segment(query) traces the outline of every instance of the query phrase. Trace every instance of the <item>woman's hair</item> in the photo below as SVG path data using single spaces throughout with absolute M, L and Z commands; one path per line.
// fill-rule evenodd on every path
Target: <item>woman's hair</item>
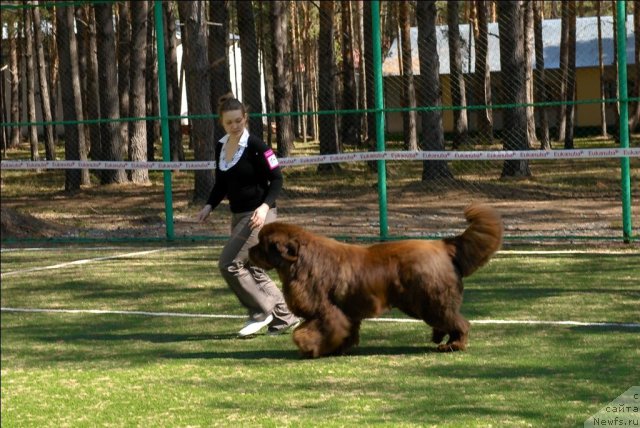
M 247 114 L 246 108 L 243 103 L 234 97 L 233 93 L 229 92 L 219 98 L 218 103 L 218 113 L 220 120 L 224 112 L 240 110 L 242 112 L 243 116 Z

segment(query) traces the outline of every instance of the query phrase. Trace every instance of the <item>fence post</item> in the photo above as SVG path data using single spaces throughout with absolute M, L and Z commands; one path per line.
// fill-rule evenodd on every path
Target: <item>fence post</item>
M 618 74 L 618 84 L 619 92 L 618 97 L 620 105 L 619 134 L 621 148 L 629 148 L 629 129 L 628 106 L 629 102 L 628 97 L 627 80 L 626 23 L 626 0 L 618 0 L 616 4 L 617 8 L 617 44 Z M 630 174 L 630 161 L 629 157 L 621 157 L 621 186 L 622 200 L 623 222 L 623 239 L 625 243 L 630 243 L 632 234 L 631 213 Z
M 377 138 L 376 145 L 376 151 L 381 152 L 385 151 L 384 102 L 384 97 L 382 71 L 381 46 L 380 17 L 380 4 L 379 0 L 371 1 L 373 50 L 373 63 L 375 98 L 375 114 L 376 134 Z M 384 240 L 388 235 L 387 201 L 386 182 L 386 160 L 377 160 L 378 180 L 378 188 L 380 231 L 380 238 Z
M 168 117 L 167 85 L 164 43 L 164 36 L 162 6 L 162 1 L 158 0 L 154 0 L 154 14 L 156 30 L 158 61 L 158 77 L 160 109 L 160 114 L 162 141 L 162 156 L 164 162 L 170 162 L 170 143 Z M 174 239 L 173 209 L 172 204 L 172 174 L 170 170 L 163 170 L 165 206 L 166 237 L 169 241 Z

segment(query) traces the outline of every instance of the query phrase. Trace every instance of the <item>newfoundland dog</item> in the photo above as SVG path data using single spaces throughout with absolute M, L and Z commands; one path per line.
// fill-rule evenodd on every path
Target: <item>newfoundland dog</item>
M 264 269 L 276 269 L 281 280 L 286 303 L 294 314 L 305 320 L 293 333 L 293 340 L 303 356 L 312 358 L 340 354 L 359 343 L 359 329 L 363 319 L 377 316 L 395 306 L 411 317 L 423 320 L 433 328 L 432 339 L 440 352 L 465 350 L 470 324 L 460 313 L 463 295 L 462 279 L 484 265 L 501 246 L 503 228 L 500 214 L 486 205 L 472 204 L 463 211 L 470 226 L 459 236 L 434 241 L 409 240 L 381 243 L 368 246 L 348 244 L 314 234 L 298 226 L 277 222 L 265 225 L 259 234 L 259 243 L 249 250 L 250 261 Z M 448 336 L 446 343 L 441 342 Z

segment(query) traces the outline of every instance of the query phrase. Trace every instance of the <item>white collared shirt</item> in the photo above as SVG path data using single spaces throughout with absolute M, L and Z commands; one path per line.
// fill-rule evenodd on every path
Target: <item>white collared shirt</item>
M 223 144 L 220 155 L 219 165 L 220 171 L 226 171 L 233 167 L 239 160 L 248 144 L 249 135 L 249 131 L 245 128 L 240 138 L 239 142 L 238 147 L 231 161 L 227 163 L 226 156 L 226 144 L 229 139 L 229 135 L 227 134 L 219 140 L 219 143 Z

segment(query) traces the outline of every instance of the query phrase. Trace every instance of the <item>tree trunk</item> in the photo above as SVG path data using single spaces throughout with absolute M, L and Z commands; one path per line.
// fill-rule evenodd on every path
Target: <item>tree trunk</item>
M 372 10 L 370 2 L 366 1 L 363 4 L 363 33 L 364 45 L 365 93 L 364 93 L 366 109 L 371 110 L 375 109 L 375 85 L 373 69 L 373 49 L 372 26 Z M 367 132 L 365 142 L 365 148 L 370 151 L 375 151 L 376 147 L 377 137 L 375 117 L 375 113 L 366 113 L 366 128 Z M 377 171 L 377 161 L 368 161 L 367 164 L 371 171 Z
M 357 110 L 356 87 L 356 82 L 354 64 L 354 43 L 353 32 L 351 22 L 351 1 L 345 0 L 341 0 L 342 12 L 341 16 L 342 38 L 342 81 L 343 85 L 342 100 L 342 110 Z M 360 139 L 358 123 L 358 116 L 352 113 L 348 113 L 341 116 L 341 127 L 342 143 L 350 145 L 359 145 Z
M 25 48 L 24 52 L 26 67 L 25 73 L 26 77 L 27 113 L 27 117 L 30 124 L 27 128 L 28 132 L 30 147 L 30 157 L 33 162 L 39 160 L 38 143 L 38 132 L 36 123 L 37 121 L 35 95 L 35 79 L 36 79 L 33 50 L 34 39 L 33 34 L 33 30 L 32 15 L 29 9 L 25 8 L 23 11 L 24 26 L 25 42 Z
M 475 67 L 477 78 L 480 82 L 479 101 L 480 104 L 487 107 L 477 113 L 479 121 L 478 125 L 483 141 L 490 144 L 493 140 L 493 120 L 492 111 L 489 106 L 492 104 L 491 93 L 491 78 L 489 62 L 488 41 L 488 0 L 477 0 L 478 36 L 476 48 Z
M 449 45 L 450 81 L 452 106 L 459 107 L 453 110 L 454 122 L 454 127 L 453 146 L 454 150 L 468 143 L 468 123 L 466 105 L 466 91 L 462 64 L 461 39 L 459 29 L 459 20 L 458 16 L 459 8 L 459 3 L 457 0 L 447 2 L 448 43 Z
M 258 30 L 260 51 L 262 52 L 261 71 L 261 80 L 265 87 L 264 102 L 264 108 L 266 115 L 266 127 L 264 131 L 266 142 L 269 146 L 273 146 L 273 127 L 274 119 L 268 115 L 272 113 L 273 107 L 272 77 L 271 76 L 272 69 L 271 64 L 271 54 L 272 52 L 270 44 L 270 24 L 265 23 L 269 18 L 270 5 L 265 2 L 258 2 L 257 5 L 259 11 Z
M 320 95 L 318 101 L 318 106 L 320 111 L 330 111 L 335 110 L 336 103 L 335 98 L 334 76 L 328 70 L 333 70 L 334 64 L 334 52 L 333 48 L 334 38 L 334 29 L 333 25 L 334 15 L 334 1 L 321 1 L 320 4 L 318 46 L 318 62 L 319 76 L 318 86 Z M 339 153 L 339 149 L 337 137 L 335 115 L 331 114 L 322 114 L 319 118 L 319 127 L 320 155 Z M 336 171 L 340 169 L 339 164 L 334 163 L 332 164 L 322 164 L 318 165 L 318 172 Z
M 59 97 L 58 92 L 60 79 L 59 78 L 59 57 L 57 49 L 57 36 L 53 31 L 48 40 L 49 41 L 48 46 L 50 64 L 49 73 L 50 84 L 51 92 L 50 92 L 52 111 L 52 117 L 55 122 L 58 118 L 57 105 L 58 107 Z M 57 28 L 57 17 L 55 12 L 50 13 L 51 24 L 52 28 Z
M 167 96 L 168 112 L 170 116 L 181 116 L 181 107 L 182 95 L 180 90 L 177 60 L 177 28 L 176 24 L 177 18 L 176 5 L 171 2 L 162 2 L 163 14 L 163 21 L 165 25 L 165 37 L 164 41 L 165 51 L 165 63 L 167 78 Z M 171 161 L 183 161 L 185 158 L 182 142 L 182 132 L 180 119 L 170 119 L 169 124 L 170 154 Z
M 159 110 L 159 97 L 157 69 L 157 40 L 155 31 L 155 15 L 154 11 L 155 3 L 149 0 L 149 23 L 147 27 L 147 45 L 146 70 L 146 113 L 148 117 L 158 117 L 160 113 Z M 147 159 L 150 161 L 155 161 L 155 144 L 158 140 L 161 133 L 159 120 L 147 120 L 146 129 L 147 127 Z M 181 101 L 181 91 L 179 96 Z
M 291 71 L 288 54 L 288 35 L 287 2 L 282 0 L 271 1 L 271 25 L 273 41 L 272 46 L 272 58 L 274 98 L 274 109 L 276 113 L 290 113 L 291 109 L 292 94 L 291 81 Z M 280 157 L 288 157 L 293 147 L 292 121 L 290 116 L 276 116 L 276 132 L 277 152 Z
M 619 75 L 619 68 L 617 50 L 617 21 L 616 4 L 617 0 L 611 0 L 613 37 L 613 75 L 611 79 L 611 91 L 610 96 L 616 99 L 612 106 L 614 118 L 614 136 L 616 141 L 619 142 L 620 134 L 620 114 L 619 91 L 618 77 Z
M 131 29 L 130 2 L 122 1 L 116 2 L 117 8 L 117 32 L 116 36 L 117 62 L 119 106 L 119 113 L 120 117 L 125 118 L 131 117 L 130 106 L 130 67 L 131 45 Z M 123 121 L 119 124 L 121 136 L 123 154 L 129 152 L 129 133 L 130 121 Z
M 53 119 L 51 111 L 50 94 L 46 69 L 44 50 L 44 45 L 41 24 L 40 10 L 37 6 L 31 9 L 33 17 L 36 55 L 38 72 L 38 82 L 40 90 L 40 99 L 43 118 L 45 123 L 43 127 L 44 133 L 44 137 L 45 155 L 47 160 L 56 160 L 55 147 L 55 137 L 53 125 L 50 123 Z
M 86 80 L 85 95 L 83 99 L 88 100 L 83 106 L 84 110 L 83 112 L 88 120 L 96 120 L 100 118 L 100 105 L 97 51 L 96 26 L 94 8 L 89 5 L 82 5 L 76 11 L 78 30 L 78 34 L 85 33 L 86 67 Z M 102 151 L 100 129 L 99 123 L 90 123 L 85 126 L 85 134 L 87 137 L 88 155 L 90 159 L 97 160 L 102 159 Z M 98 170 L 95 172 L 99 177 L 103 172 Z
M 10 121 L 13 123 L 20 123 L 20 107 L 21 103 L 20 98 L 20 85 L 18 56 L 18 37 L 17 30 L 15 25 L 10 25 L 8 30 L 9 34 L 9 51 L 10 49 L 9 60 L 10 88 Z M 15 126 L 11 128 L 9 143 L 9 148 L 17 148 L 20 143 L 20 127 Z
M 296 89 L 294 95 L 296 102 L 296 109 L 299 111 L 308 111 L 305 95 L 306 91 L 306 83 L 305 78 L 307 71 L 303 57 L 303 40 L 300 21 L 305 17 L 304 3 L 300 2 L 290 2 L 292 22 L 292 44 L 291 48 L 293 55 L 293 65 L 294 85 Z M 302 115 L 294 116 L 296 136 L 300 138 L 306 143 L 307 141 L 307 133 L 306 128 L 307 123 L 306 116 Z
M 422 130 L 421 148 L 426 151 L 445 151 L 442 117 L 442 111 L 438 109 L 442 106 L 441 91 L 439 76 L 439 59 L 437 51 L 436 26 L 436 18 L 437 14 L 436 1 L 430 0 L 417 2 L 416 13 L 418 25 L 418 41 L 420 68 L 420 81 L 418 94 L 420 101 L 420 105 L 433 107 L 437 109 L 422 112 L 421 116 Z M 446 161 L 434 160 L 428 160 L 423 162 L 422 180 L 429 181 L 453 177 Z
M 526 91 L 526 103 L 531 105 L 534 101 L 534 85 L 533 60 L 535 53 L 534 28 L 534 5 L 535 1 L 529 1 L 523 3 L 524 9 L 524 21 L 525 43 Z M 535 113 L 534 106 L 530 105 L 526 107 L 527 117 L 527 122 L 529 143 L 529 147 L 533 147 L 537 145 Z
M 61 80 L 61 90 L 63 113 L 63 119 L 70 122 L 77 120 L 77 124 L 69 123 L 64 124 L 65 160 L 86 160 L 85 134 L 82 121 L 83 117 L 78 70 L 77 45 L 74 30 L 74 12 L 72 7 L 56 7 L 56 31 L 61 74 L 67 78 Z M 65 173 L 65 191 L 79 190 L 82 185 L 89 185 L 89 175 L 87 170 L 67 169 Z
M 364 46 L 364 18 L 363 2 L 357 0 L 355 3 L 357 9 L 355 17 L 356 22 L 358 45 L 357 51 L 358 53 L 357 59 L 358 89 L 358 107 L 361 111 L 366 109 L 366 76 L 364 56 L 365 49 Z M 367 122 L 365 114 L 358 114 L 358 122 L 360 129 L 360 145 L 364 142 L 368 136 Z
M 570 0 L 567 2 L 569 31 L 568 46 L 567 88 L 566 93 L 566 124 L 564 146 L 565 149 L 574 149 L 574 139 L 575 117 L 577 107 L 574 103 L 576 100 L 576 17 L 575 0 Z
M 633 0 L 634 15 L 634 35 L 635 49 L 634 54 L 635 64 L 634 68 L 635 72 L 635 83 L 632 95 L 633 97 L 640 98 L 640 0 Z M 640 101 L 635 101 L 635 109 L 631 109 L 630 128 L 630 132 L 634 132 L 640 126 Z
M 206 29 L 207 23 L 204 2 L 178 2 L 179 15 L 184 28 L 183 37 L 183 61 L 185 65 L 186 77 L 187 99 L 190 115 L 212 115 L 211 98 L 211 93 L 209 75 L 209 65 L 207 51 Z M 196 160 L 207 161 L 215 159 L 215 142 L 211 137 L 214 133 L 214 121 L 209 118 L 203 119 L 192 119 L 191 124 L 191 134 Z M 194 200 L 206 200 L 215 180 L 210 170 L 198 170 L 195 174 Z
M 236 5 L 238 18 L 238 29 L 240 37 L 240 47 L 242 54 L 242 85 L 243 103 L 248 109 L 249 113 L 254 113 L 249 119 L 249 128 L 252 133 L 263 139 L 263 127 L 262 116 L 258 115 L 262 113 L 262 105 L 259 63 L 259 51 L 257 42 L 253 7 L 251 1 L 236 1 Z
M 229 74 L 228 44 L 229 38 L 228 10 L 229 2 L 220 0 L 210 1 L 209 17 L 214 24 L 209 27 L 209 42 L 208 47 L 209 61 L 211 73 L 210 83 L 211 97 L 211 105 L 216 112 L 220 97 L 232 92 Z M 214 141 L 216 142 L 226 134 L 222 126 L 215 126 L 214 135 Z
M 502 99 L 505 104 L 519 105 L 504 110 L 504 116 L 505 132 L 503 138 L 503 145 L 505 150 L 529 150 L 528 142 L 526 109 L 523 105 L 526 100 L 526 77 L 524 51 L 524 23 L 522 6 L 519 1 L 506 1 L 498 3 L 500 43 L 500 52 L 502 76 Z M 506 160 L 503 165 L 501 177 L 518 177 L 531 175 L 528 160 Z
M 602 24 L 601 2 L 596 2 L 597 12 L 598 52 L 599 75 L 600 97 L 602 100 L 606 99 L 606 93 L 605 89 L 606 85 L 605 71 L 603 53 Z M 608 135 L 607 127 L 606 104 L 604 101 L 600 104 L 601 135 L 606 138 Z
M 403 87 L 403 107 L 415 109 L 416 105 L 416 100 L 413 70 L 413 63 L 411 49 L 411 32 L 409 10 L 409 0 L 404 0 L 400 2 L 399 13 L 401 33 L 402 55 L 402 67 L 403 73 L 402 77 Z M 410 110 L 403 113 L 404 146 L 405 150 L 414 151 L 418 151 L 417 137 L 416 110 Z
M 133 1 L 131 5 L 131 29 L 130 86 L 131 90 L 130 103 L 130 111 L 131 117 L 136 119 L 130 125 L 129 157 L 131 161 L 143 162 L 147 160 L 147 146 L 146 123 L 143 119 L 146 113 L 146 94 L 145 79 L 147 26 L 148 5 L 147 1 Z M 131 173 L 131 182 L 139 184 L 149 184 L 149 175 L 147 169 L 133 169 Z
M 543 8 L 539 0 L 535 0 L 534 5 L 534 31 L 535 51 L 537 78 L 534 84 L 536 91 L 536 102 L 541 103 L 547 102 L 547 84 L 544 56 L 544 50 L 542 34 Z M 548 116 L 547 107 L 536 107 L 540 120 L 540 145 L 542 150 L 551 150 L 549 131 Z
M 111 3 L 103 4 L 98 2 L 95 6 L 96 18 L 99 80 L 100 104 L 100 110 L 102 119 L 110 120 L 101 124 L 101 141 L 103 151 L 102 155 L 104 160 L 113 161 L 123 161 L 124 156 L 120 119 L 116 61 L 116 47 Z M 127 176 L 124 168 L 115 170 L 104 170 L 101 176 L 101 184 L 115 184 L 127 182 Z
M 561 2 L 561 31 L 560 54 L 560 73 L 561 75 L 559 97 L 560 95 L 560 100 L 565 101 L 567 97 L 568 64 L 569 64 L 569 20 L 569 0 Z M 565 141 L 566 123 L 566 116 L 567 110 L 566 105 L 562 104 L 559 108 L 559 116 L 557 140 L 560 141 Z

